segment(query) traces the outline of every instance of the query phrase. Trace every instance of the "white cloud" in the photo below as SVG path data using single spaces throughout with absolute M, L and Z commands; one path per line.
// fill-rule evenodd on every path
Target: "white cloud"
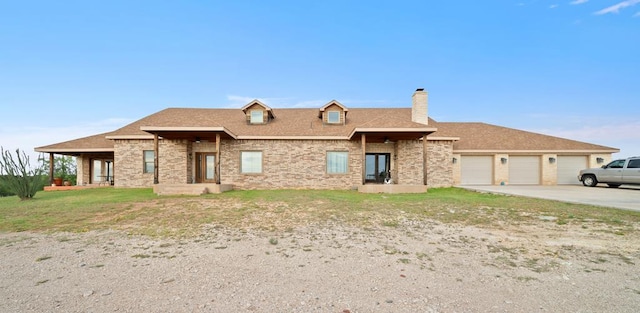
M 587 0 L 576 0 L 569 3 L 572 5 L 576 5 L 583 4 L 589 1 Z
M 558 7 L 558 4 L 553 4 L 549 6 L 550 9 L 554 9 Z
M 640 11 L 636 13 L 632 16 L 635 17 L 640 17 Z
M 640 3 L 640 0 L 627 0 L 603 9 L 594 13 L 596 15 L 602 15 L 610 13 L 619 13 L 620 10 L 626 7 L 634 6 L 635 5 L 639 3 Z

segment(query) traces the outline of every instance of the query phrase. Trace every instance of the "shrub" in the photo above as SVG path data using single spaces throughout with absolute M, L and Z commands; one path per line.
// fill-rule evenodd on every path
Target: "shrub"
M 16 150 L 16 158 L 8 151 L 0 148 L 1 155 L 0 166 L 0 184 L 8 191 L 16 195 L 22 200 L 30 199 L 34 197 L 37 191 L 42 190 L 44 186 L 46 178 L 44 175 L 44 166 L 41 164 L 31 169 L 29 158 L 24 151 Z

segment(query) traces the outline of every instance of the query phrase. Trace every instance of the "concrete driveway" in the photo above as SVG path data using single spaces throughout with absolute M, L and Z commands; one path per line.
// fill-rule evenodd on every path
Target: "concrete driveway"
M 609 188 L 605 185 L 599 185 L 595 187 L 586 187 L 578 185 L 538 186 L 507 185 L 505 186 L 456 186 L 465 189 L 499 194 L 516 195 L 528 197 L 555 200 L 566 202 L 624 209 L 636 211 L 640 211 L 640 187 L 624 185 L 618 188 Z

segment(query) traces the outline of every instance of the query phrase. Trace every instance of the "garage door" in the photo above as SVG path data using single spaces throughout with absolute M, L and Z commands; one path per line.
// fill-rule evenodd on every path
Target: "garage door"
M 580 181 L 578 181 L 577 176 L 580 170 L 587 168 L 587 156 L 558 156 L 557 159 L 557 184 L 580 184 Z
M 509 184 L 514 185 L 536 185 L 540 184 L 540 156 L 511 156 L 508 161 L 509 163 Z
M 461 156 L 461 185 L 492 185 L 493 161 L 493 156 Z

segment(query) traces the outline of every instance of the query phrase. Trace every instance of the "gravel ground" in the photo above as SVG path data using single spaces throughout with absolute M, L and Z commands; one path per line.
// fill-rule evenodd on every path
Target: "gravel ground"
M 187 239 L 161 239 L 129 236 L 122 232 L 108 231 L 72 234 L 0 233 L 0 312 L 378 312 L 637 312 L 640 304 L 640 239 L 635 235 L 617 235 L 607 231 L 542 221 L 534 225 L 488 229 L 423 221 L 406 221 L 397 225 L 365 229 L 339 225 L 315 225 L 278 233 L 255 231 L 237 231 L 211 226 L 204 230 L 201 236 Z

